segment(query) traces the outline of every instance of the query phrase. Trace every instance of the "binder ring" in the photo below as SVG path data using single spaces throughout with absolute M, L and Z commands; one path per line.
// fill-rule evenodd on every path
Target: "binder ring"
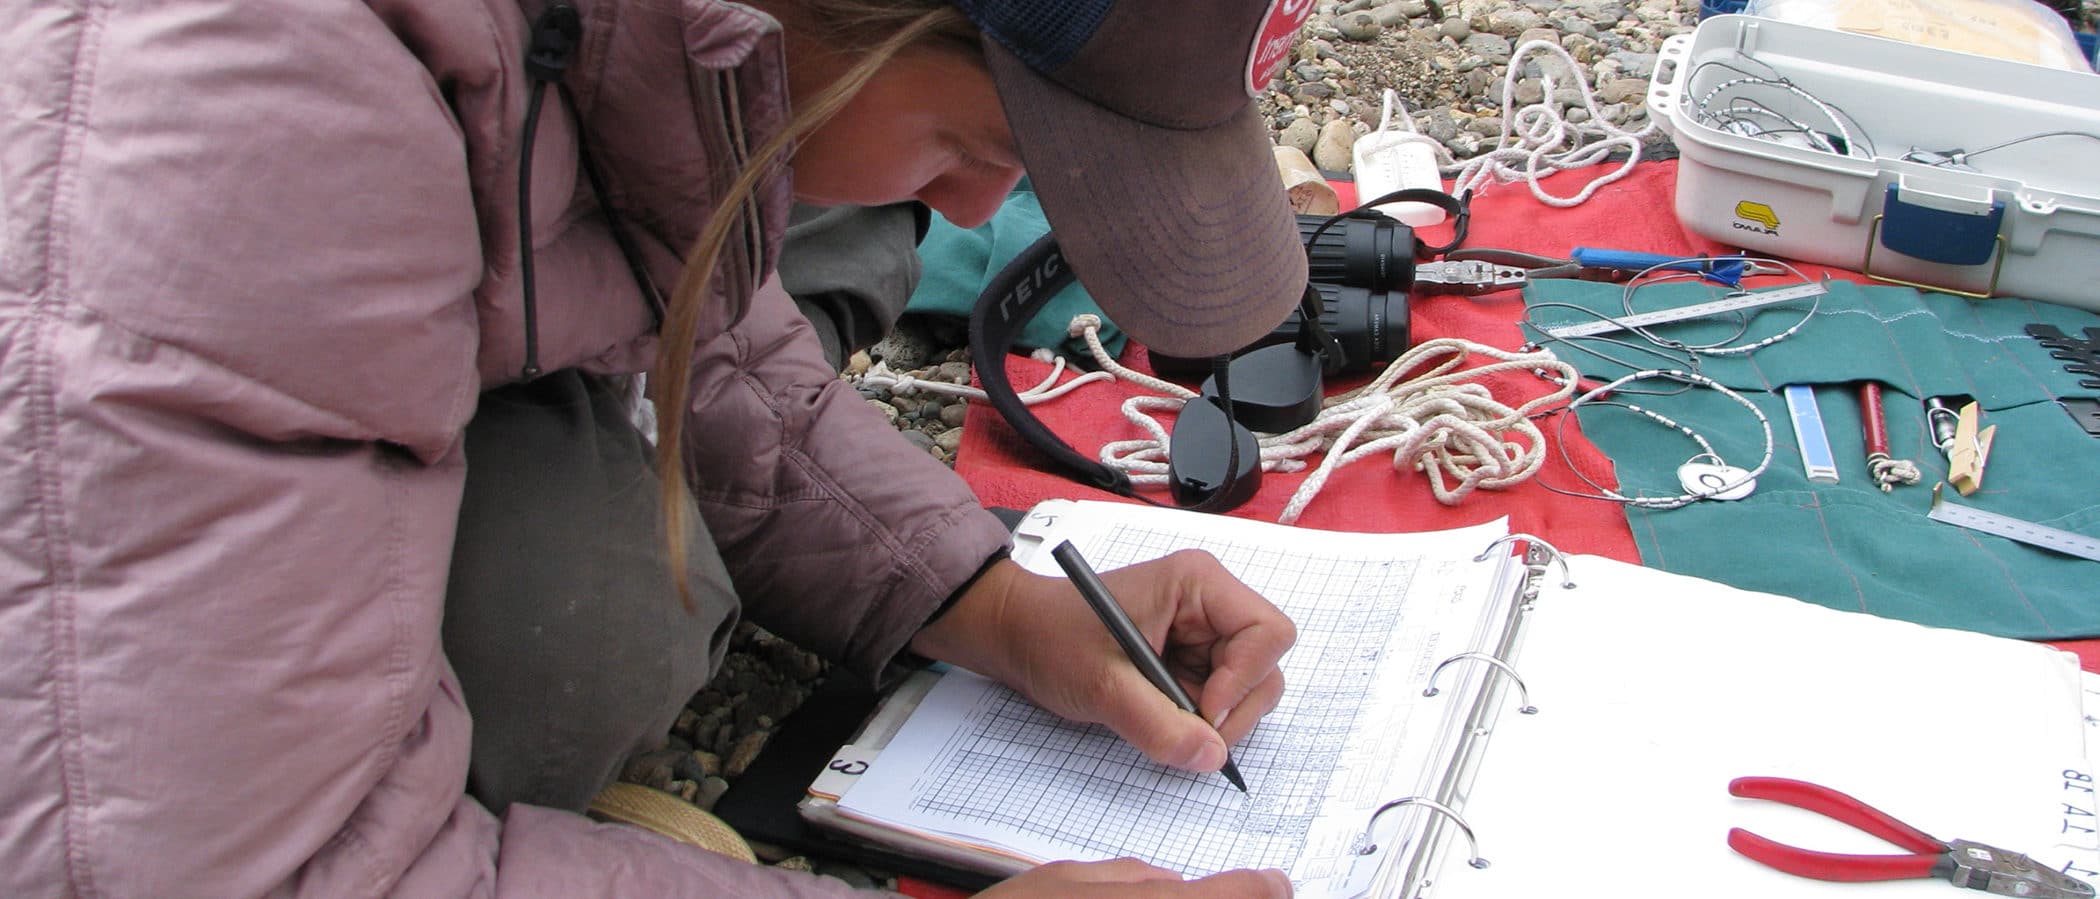
M 1559 564 L 1563 575 L 1562 589 L 1571 589 L 1575 586 L 1564 554 L 1551 544 L 1538 537 L 1522 533 L 1513 533 L 1495 540 L 1472 560 L 1476 562 L 1486 561 L 1497 548 L 1512 542 L 1521 540 L 1546 548 L 1552 561 Z
M 1442 670 L 1453 663 L 1463 660 L 1474 659 L 1487 663 L 1504 673 L 1516 686 L 1520 695 L 1520 706 L 1518 710 L 1521 714 L 1536 714 L 1538 710 L 1529 700 L 1528 689 L 1516 671 L 1504 660 L 1482 651 L 1471 651 L 1450 656 L 1438 664 L 1429 677 L 1428 684 L 1422 693 L 1425 697 L 1438 695 L 1439 690 L 1435 685 L 1436 679 Z
M 1490 863 L 1479 855 L 1477 841 L 1471 828 L 1457 812 L 1428 798 L 1411 796 L 1388 802 L 1380 806 L 1370 817 L 1364 835 L 1366 843 L 1364 848 L 1359 851 L 1359 855 L 1370 855 L 1377 851 L 1377 843 L 1370 841 L 1378 818 L 1389 810 L 1406 805 L 1420 805 L 1431 811 L 1445 816 L 1458 828 L 1468 842 L 1471 853 L 1468 864 L 1477 869 L 1485 868 Z

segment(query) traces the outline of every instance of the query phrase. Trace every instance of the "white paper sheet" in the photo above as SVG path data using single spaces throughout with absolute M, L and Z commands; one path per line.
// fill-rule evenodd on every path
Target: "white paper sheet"
M 1188 774 L 1153 764 L 1104 728 L 1073 725 L 1046 714 L 1003 688 L 964 672 L 945 677 L 840 804 L 846 813 L 932 833 L 970 833 L 1034 859 L 1090 859 L 1132 855 L 1195 876 L 1237 867 L 1277 867 L 1290 873 L 1301 897 L 1358 895 L 1375 872 L 1380 856 L 1359 855 L 1369 814 L 1382 802 L 1413 791 L 1424 774 L 1437 732 L 1457 716 L 1457 690 L 1422 696 L 1430 675 L 1442 659 L 1474 648 L 1495 610 L 1497 563 L 1473 559 L 1507 531 L 1504 523 L 1418 535 L 1344 534 L 1117 505 L 1108 524 L 1076 503 L 1039 506 L 1020 530 L 1020 559 L 1041 573 L 1058 574 L 1046 547 L 1069 538 L 1098 570 L 1106 571 L 1188 547 L 1208 549 L 1245 582 L 1287 611 L 1299 628 L 1299 641 L 1283 662 L 1288 691 L 1277 709 L 1231 751 L 1251 790 L 1244 796 L 1215 774 Z M 1448 671 L 1439 684 L 1457 683 Z
M 1629 897 L 1949 896 L 1945 879 L 1845 885 L 1792 877 L 1735 854 L 1725 843 L 1728 828 L 1741 826 L 1779 842 L 1822 851 L 1892 855 L 1903 850 L 1818 815 L 1773 802 L 1733 798 L 1726 787 L 1737 776 L 1766 775 L 1808 780 L 1845 792 L 1940 839 L 1967 839 L 2026 854 L 2055 867 L 2100 868 L 2093 835 L 2093 763 L 2088 761 L 2082 682 L 2075 658 L 2043 645 L 1880 619 L 1586 556 L 1570 560 L 1576 590 L 1547 590 L 1530 615 L 1516 662 L 1540 711 L 1534 716 L 1502 715 L 1489 739 L 1477 782 L 1463 809 L 1490 867 L 1478 870 L 1446 860 L 1428 895 L 1444 898 L 1606 894 Z

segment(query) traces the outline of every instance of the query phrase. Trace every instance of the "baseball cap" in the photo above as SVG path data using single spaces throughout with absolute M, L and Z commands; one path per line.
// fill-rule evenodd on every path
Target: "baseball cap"
M 1172 356 L 1197 357 L 1237 351 L 1269 333 L 1296 308 L 1307 284 L 1307 261 L 1273 158 L 1272 142 L 1253 102 L 1290 56 L 1293 38 L 1316 0 L 954 0 L 982 31 L 984 51 L 1024 165 L 1068 264 L 1108 317 L 1148 348 Z

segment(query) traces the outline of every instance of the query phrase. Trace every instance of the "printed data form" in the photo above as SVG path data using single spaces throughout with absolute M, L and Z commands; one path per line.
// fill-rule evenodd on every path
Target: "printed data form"
M 1362 855 L 1370 815 L 1384 802 L 1421 791 L 1439 730 L 1463 717 L 1455 670 L 1441 672 L 1437 697 L 1422 695 L 1440 661 L 1477 648 L 1505 602 L 1493 599 L 1506 549 L 1475 561 L 1506 529 L 1504 522 L 1430 534 L 1353 534 L 1297 529 L 1218 516 L 1155 515 L 1147 508 L 1116 504 L 1104 519 L 1087 503 L 1039 506 L 1019 530 L 1016 557 L 1038 573 L 1057 575 L 1047 549 L 1068 538 L 1102 572 L 1188 548 L 1206 549 L 1242 580 L 1287 612 L 1298 627 L 1298 641 L 1282 662 L 1287 689 L 1278 707 L 1230 751 L 1250 790 L 1243 795 L 1217 773 L 1189 773 L 1154 764 L 1105 727 L 1076 725 L 1043 711 L 1006 688 L 961 670 L 943 677 L 839 806 L 847 815 L 994 848 L 1036 860 L 1136 857 L 1193 877 L 1245 866 L 1288 871 L 1301 896 L 1357 896 L 1369 883 L 1383 854 Z

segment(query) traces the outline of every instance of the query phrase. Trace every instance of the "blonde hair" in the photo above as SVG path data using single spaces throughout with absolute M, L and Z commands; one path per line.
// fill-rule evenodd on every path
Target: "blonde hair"
M 776 172 L 775 165 L 794 143 L 829 120 L 899 53 L 922 43 L 977 52 L 976 31 L 968 19 L 944 0 L 794 0 L 796 26 L 814 29 L 825 46 L 861 56 L 834 82 L 794 111 L 786 125 L 747 159 L 702 227 L 666 304 L 656 363 L 650 372 L 651 397 L 657 409 L 656 455 L 670 570 L 687 610 L 693 607 L 687 574 L 688 492 L 683 448 L 698 322 L 726 243 L 746 220 L 760 182 Z

